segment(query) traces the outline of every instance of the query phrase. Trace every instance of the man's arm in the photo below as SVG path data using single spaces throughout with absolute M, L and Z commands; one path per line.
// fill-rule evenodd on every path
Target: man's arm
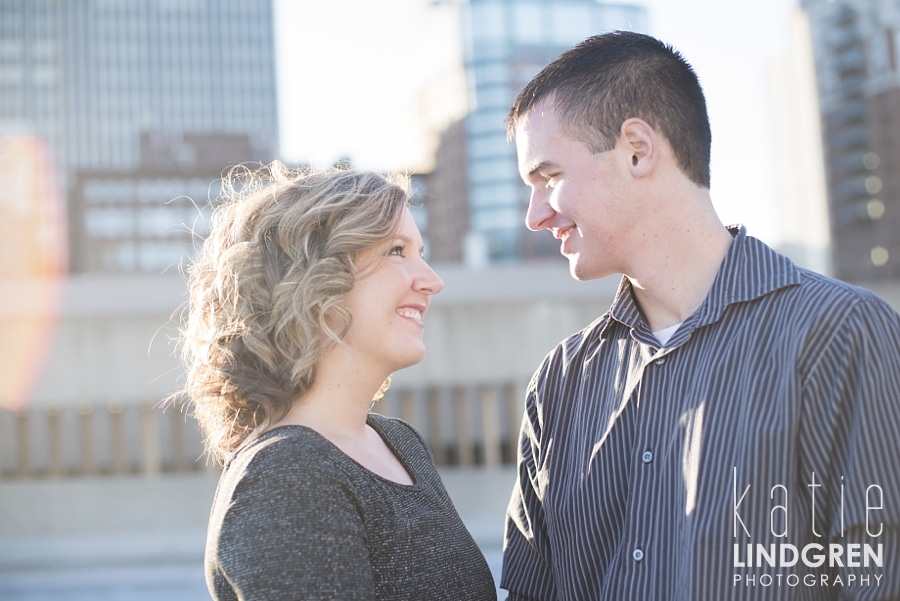
M 501 586 L 509 591 L 508 601 L 552 601 L 556 599 L 554 577 L 552 573 L 550 551 L 544 520 L 542 486 L 540 480 L 542 422 L 535 384 L 536 379 L 533 379 L 526 397 L 526 406 L 519 437 L 518 473 L 506 517 L 505 534 Z
M 804 450 L 800 476 L 811 480 L 811 472 L 816 471 L 821 481 L 828 477 L 816 491 L 811 527 L 814 536 L 822 535 L 821 544 L 830 550 L 828 562 L 841 581 L 841 599 L 883 600 L 900 598 L 900 316 L 879 299 L 867 297 L 852 308 L 842 322 L 834 324 L 835 334 L 822 351 L 818 362 L 804 385 L 807 421 L 801 443 Z M 869 552 L 878 554 L 879 566 Z M 839 550 L 840 559 L 831 559 Z

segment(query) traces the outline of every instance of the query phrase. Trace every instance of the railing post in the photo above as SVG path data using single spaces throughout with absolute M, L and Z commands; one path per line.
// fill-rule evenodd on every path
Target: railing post
M 142 461 L 143 473 L 148 476 L 161 474 L 161 460 L 159 428 L 159 423 L 157 413 L 154 406 L 141 406 L 140 411 L 142 454 Z
M 80 469 L 81 475 L 93 475 L 96 471 L 96 463 L 94 450 L 95 438 L 93 434 L 93 425 L 92 421 L 93 413 L 93 407 L 88 401 L 82 401 L 77 404 L 76 409 L 78 415 L 79 445 L 79 453 L 81 458 Z
M 429 442 L 437 465 L 446 465 L 448 461 L 446 444 L 444 440 L 441 416 L 442 412 L 441 401 L 441 393 L 439 389 L 435 388 L 430 388 L 427 392 L 427 418 L 429 434 Z
M 482 431 L 484 455 L 484 464 L 488 467 L 495 467 L 501 465 L 501 441 L 499 407 L 497 390 L 495 386 L 487 385 L 480 388 L 480 406 L 483 430 Z
M 107 409 L 109 416 L 110 434 L 111 472 L 118 475 L 124 474 L 128 471 L 126 458 L 127 454 L 125 443 L 126 438 L 124 430 L 125 426 L 124 414 L 124 406 L 122 402 L 116 399 L 112 399 L 107 405 Z
M 462 466 L 470 466 L 475 464 L 474 441 L 472 422 L 472 416 L 469 410 L 469 389 L 459 386 L 454 389 L 453 394 L 455 415 L 457 444 L 459 464 Z
M 399 406 L 399 417 L 414 427 L 418 428 L 418 413 L 415 393 L 410 389 L 405 389 L 400 393 Z
M 506 412 L 508 417 L 507 426 L 509 434 L 509 438 L 508 442 L 510 451 L 510 456 L 514 464 L 517 460 L 518 452 L 518 438 L 524 412 L 524 388 L 516 383 L 511 383 L 506 386 Z
M 173 417 L 171 421 L 172 425 L 172 439 L 174 459 L 173 464 L 174 469 L 178 472 L 185 472 L 189 471 L 190 463 L 187 458 L 186 427 L 187 427 L 186 416 L 179 411 L 172 411 Z
M 63 456 L 61 441 L 62 441 L 61 414 L 60 410 L 55 407 L 49 407 L 46 411 L 45 415 L 48 446 L 48 473 L 52 476 L 58 477 L 63 475 L 64 471 Z
M 28 412 L 23 409 L 16 416 L 16 436 L 18 452 L 18 475 L 22 477 L 27 477 L 32 475 L 32 468 L 30 448 L 30 439 L 28 431 L 29 425 Z

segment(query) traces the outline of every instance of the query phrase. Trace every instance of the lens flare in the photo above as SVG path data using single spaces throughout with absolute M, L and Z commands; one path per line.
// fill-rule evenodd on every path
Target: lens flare
M 25 407 L 40 376 L 57 324 L 68 253 L 65 199 L 60 191 L 48 146 L 40 137 L 22 135 L 0 137 L 0 291 L 0 347 L 2 354 L 0 373 L 0 407 L 19 411 Z

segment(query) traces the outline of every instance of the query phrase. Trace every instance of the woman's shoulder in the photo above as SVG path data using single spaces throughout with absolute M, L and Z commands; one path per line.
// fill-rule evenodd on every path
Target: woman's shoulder
M 366 422 L 396 451 L 404 449 L 424 449 L 430 453 L 427 443 L 419 432 L 410 424 L 404 420 L 375 413 L 370 413 Z
M 368 424 L 373 427 L 376 431 L 383 435 L 387 434 L 403 438 L 408 438 L 421 439 L 421 437 L 414 427 L 407 422 L 395 417 L 391 417 L 376 413 L 369 413 L 367 420 Z
M 280 426 L 264 433 L 241 446 L 226 461 L 224 472 L 239 474 L 243 477 L 267 474 L 278 474 L 285 477 L 292 474 L 310 476 L 322 472 L 332 473 L 339 468 L 341 456 L 329 442 L 314 430 L 301 426 Z
M 210 517 L 209 530 L 217 545 L 246 544 L 249 539 L 256 541 L 281 536 L 274 532 L 285 529 L 297 533 L 317 530 L 328 516 L 338 515 L 353 516 L 357 506 L 356 500 L 361 489 L 358 481 L 339 455 L 313 431 L 299 426 L 285 426 L 273 429 L 244 444 L 229 459 L 220 477 Z
M 385 440 L 388 445 L 406 466 L 410 470 L 415 474 L 417 479 L 424 477 L 432 478 L 436 474 L 433 454 L 428 444 L 418 431 L 410 424 L 400 419 L 372 413 L 368 419 L 369 425 Z

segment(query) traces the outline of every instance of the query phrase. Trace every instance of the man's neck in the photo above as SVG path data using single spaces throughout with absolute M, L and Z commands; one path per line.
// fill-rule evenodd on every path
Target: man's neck
M 716 219 L 693 224 L 689 227 L 670 228 L 664 236 L 664 243 L 656 246 L 653 260 L 634 276 L 626 274 L 633 287 L 635 298 L 651 331 L 658 331 L 685 321 L 698 309 L 707 296 L 733 238 L 725 227 Z

